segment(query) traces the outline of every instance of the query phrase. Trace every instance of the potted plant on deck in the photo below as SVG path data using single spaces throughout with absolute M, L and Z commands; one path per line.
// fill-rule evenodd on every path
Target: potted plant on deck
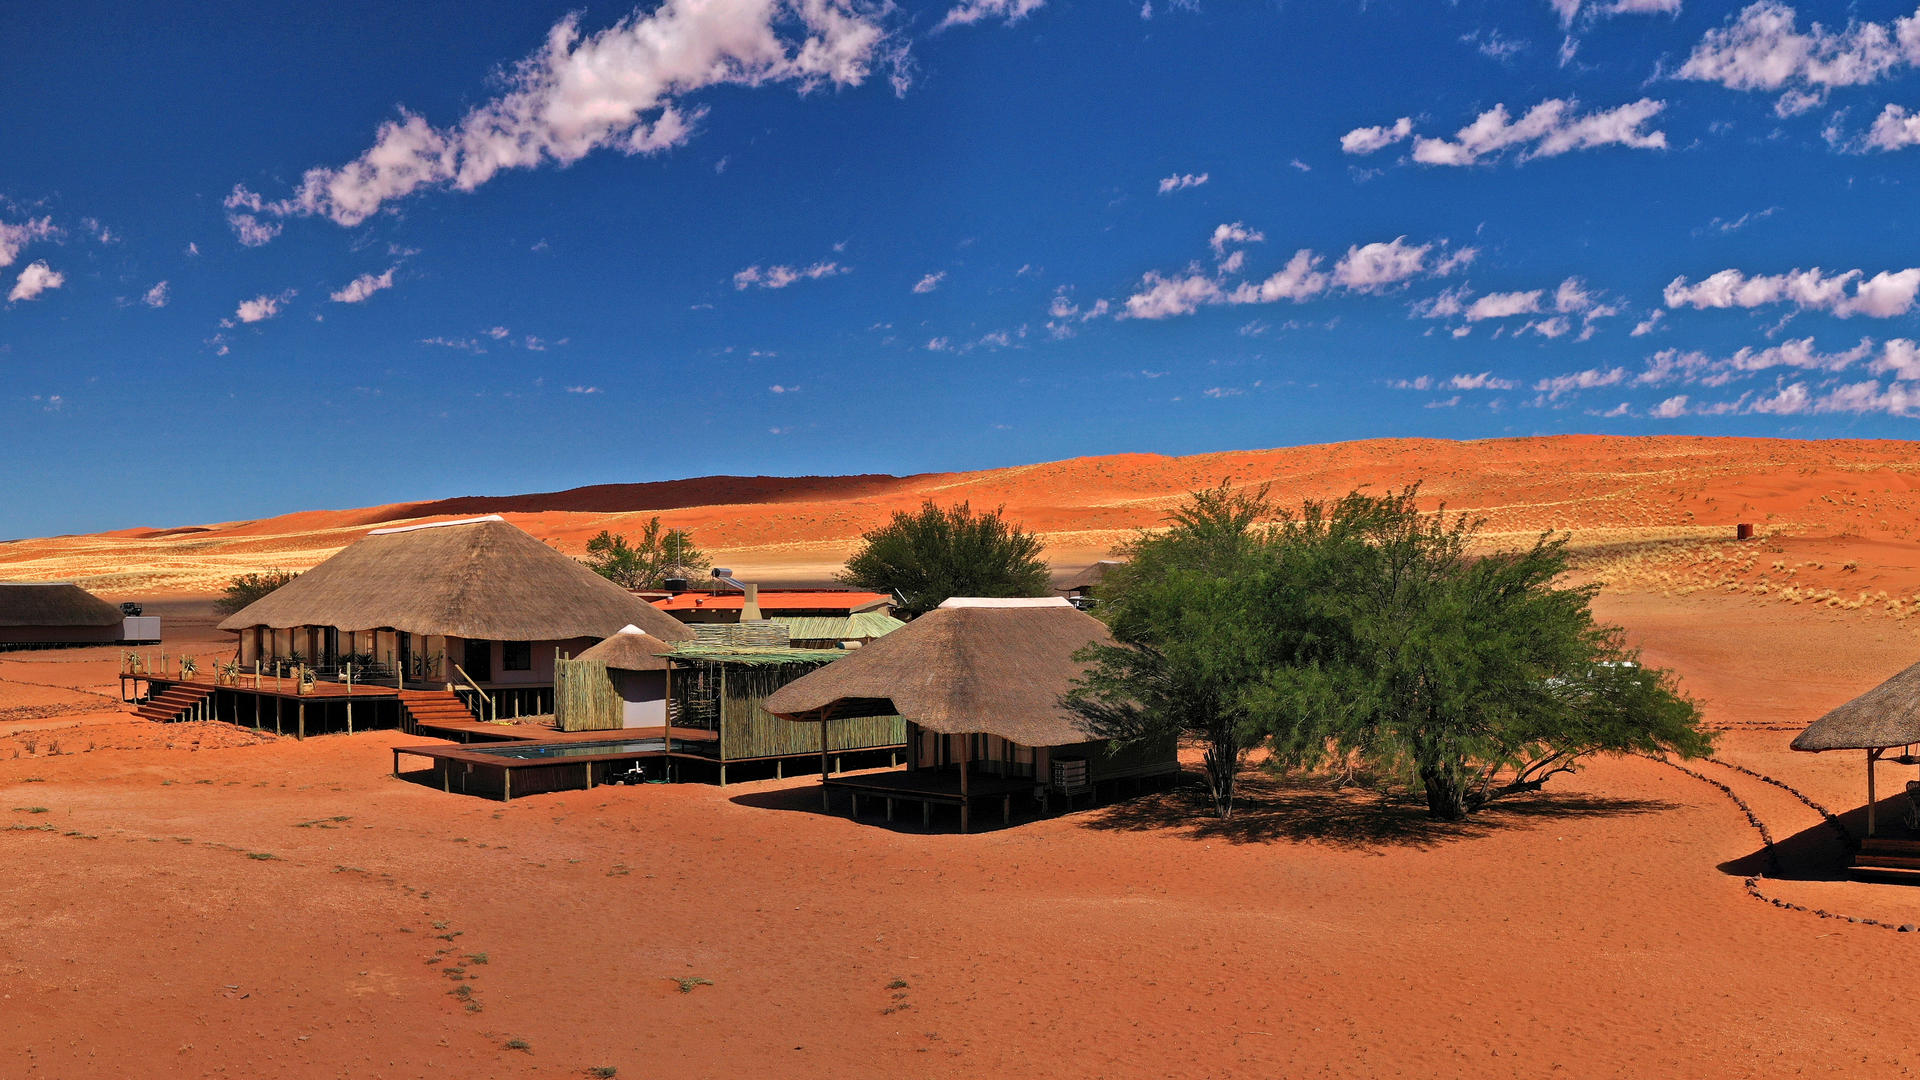
M 197 660 L 191 656 L 182 656 L 179 665 L 181 677 L 184 681 L 191 681 L 196 678 L 198 669 Z
M 296 690 L 298 695 L 304 696 L 312 694 L 317 683 L 317 677 L 312 668 L 303 666 L 298 669 L 297 675 Z

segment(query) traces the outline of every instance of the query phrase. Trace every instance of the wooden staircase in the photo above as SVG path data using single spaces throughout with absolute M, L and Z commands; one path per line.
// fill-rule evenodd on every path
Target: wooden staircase
M 214 696 L 214 688 L 210 686 L 176 683 L 154 696 L 136 710 L 136 715 L 148 720 L 159 722 L 174 722 L 189 718 L 201 704 Z
M 1852 861 L 1852 871 L 1858 875 L 1870 875 L 1886 880 L 1899 880 L 1911 883 L 1920 883 L 1920 842 L 1911 839 L 1880 837 L 1869 837 L 1861 840 L 1859 849 Z
M 445 690 L 402 690 L 399 695 L 402 713 L 402 727 L 408 734 L 416 734 L 422 726 L 437 726 L 444 723 L 472 724 L 476 718 L 459 695 Z

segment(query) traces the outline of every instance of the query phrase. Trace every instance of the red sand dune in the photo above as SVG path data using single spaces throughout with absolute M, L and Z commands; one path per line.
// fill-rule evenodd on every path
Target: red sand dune
M 966 473 L 802 478 L 715 477 L 647 484 L 597 486 L 543 494 L 464 498 L 335 511 L 308 511 L 252 521 L 22 541 L 0 545 L 0 576 L 25 579 L 76 578 L 104 593 L 214 589 L 234 573 L 275 566 L 298 570 L 313 565 L 371 527 L 496 512 L 572 554 L 601 528 L 633 532 L 652 514 L 693 531 L 699 542 L 728 563 L 771 584 L 829 580 L 860 533 L 924 499 L 1005 507 L 1011 517 L 1045 535 L 1056 570 L 1067 572 L 1100 557 L 1138 528 L 1155 526 L 1186 493 L 1227 479 L 1238 485 L 1269 484 L 1281 504 L 1420 483 L 1427 501 L 1486 516 L 1494 532 L 1519 536 L 1545 529 L 1572 529 L 1577 546 L 1597 558 L 1628 554 L 1632 565 L 1612 568 L 1623 580 L 1645 570 L 1646 586 L 1690 588 L 1723 581 L 1725 565 L 1702 577 L 1703 542 L 1728 538 L 1736 521 L 1753 522 L 1777 549 L 1740 574 L 1739 586 L 1779 592 L 1784 568 L 1796 590 L 1833 590 L 1849 602 L 1862 590 L 1900 596 L 1920 590 L 1920 568 L 1905 550 L 1920 528 L 1920 497 L 1914 493 L 1920 443 L 1571 436 L 1473 441 L 1383 440 L 1181 457 L 1127 454 Z

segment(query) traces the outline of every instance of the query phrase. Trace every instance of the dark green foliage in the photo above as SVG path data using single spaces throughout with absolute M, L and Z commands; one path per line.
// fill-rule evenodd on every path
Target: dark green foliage
M 1581 758 L 1600 752 L 1705 753 L 1711 745 L 1694 708 L 1666 672 L 1642 667 L 1616 628 L 1596 624 L 1589 605 L 1596 588 L 1558 585 L 1568 566 L 1564 540 L 1542 536 L 1523 550 L 1469 554 L 1480 523 L 1463 515 L 1422 514 L 1410 489 L 1378 497 L 1353 494 L 1332 504 L 1310 503 L 1274 535 L 1275 550 L 1292 557 L 1283 581 L 1263 586 L 1262 622 L 1281 631 L 1284 648 L 1260 693 L 1270 713 L 1291 719 L 1273 732 L 1279 761 L 1308 766 L 1357 762 L 1421 787 L 1433 817 L 1454 821 L 1505 795 L 1536 790 L 1552 775 L 1573 770 Z
M 243 574 L 230 579 L 219 599 L 215 601 L 216 608 L 222 615 L 232 615 L 298 577 L 297 572 L 274 569 L 262 572 Z
M 1131 563 L 1112 575 L 1100 610 L 1120 645 L 1090 651 L 1094 664 L 1068 702 L 1114 737 L 1131 740 L 1176 731 L 1204 743 L 1216 812 L 1231 814 L 1233 770 L 1248 749 L 1267 740 L 1277 767 L 1367 769 L 1421 788 L 1433 817 L 1456 820 L 1502 797 L 1533 790 L 1597 752 L 1701 754 L 1711 747 L 1693 706 L 1666 672 L 1642 667 L 1617 628 L 1596 624 L 1589 605 L 1595 590 L 1558 584 L 1569 567 L 1563 541 L 1543 536 L 1521 551 L 1471 552 L 1479 523 L 1462 515 L 1422 514 L 1413 489 L 1381 496 L 1353 494 L 1330 504 L 1311 502 L 1267 528 L 1265 493 L 1234 495 L 1224 487 L 1195 495 L 1162 535 L 1142 537 L 1130 547 Z
M 1167 532 L 1143 535 L 1121 550 L 1127 562 L 1108 573 L 1098 614 L 1107 622 L 1117 645 L 1092 645 L 1079 656 L 1091 665 L 1066 701 L 1104 736 L 1126 743 L 1163 742 L 1172 736 L 1197 740 L 1204 747 L 1206 775 L 1215 811 L 1223 819 L 1231 818 L 1235 780 L 1247 753 L 1272 727 L 1270 719 L 1252 710 L 1260 701 L 1254 693 L 1270 660 L 1251 617 L 1249 583 L 1258 576 L 1269 530 L 1257 523 L 1273 515 L 1264 490 L 1236 495 L 1226 485 L 1198 494 L 1171 515 Z
M 688 529 L 664 529 L 660 518 L 656 516 L 649 520 L 638 539 L 630 543 L 624 535 L 605 530 L 588 540 L 584 562 L 598 574 L 627 589 L 657 588 L 663 580 L 672 577 L 700 579 L 711 566 L 710 558 L 696 546 Z
M 942 509 L 929 499 L 915 514 L 897 510 L 887 524 L 863 534 L 861 546 L 849 560 L 839 580 L 848 585 L 879 592 L 897 592 L 905 601 L 898 610 L 909 617 L 925 613 L 953 596 L 1000 597 L 1035 597 L 1051 595 L 1049 568 L 1040 558 L 1043 547 L 1039 537 L 1003 520 L 1002 509 L 975 514 L 966 502 Z

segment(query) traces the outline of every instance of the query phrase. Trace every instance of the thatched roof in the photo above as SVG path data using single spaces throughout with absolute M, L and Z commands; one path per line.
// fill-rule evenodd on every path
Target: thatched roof
M 50 627 L 119 625 L 125 618 L 118 607 L 96 597 L 71 582 L 0 582 L 0 626 L 46 626 Z
M 1103 583 L 1110 571 L 1125 564 L 1123 560 L 1100 560 L 1090 565 L 1074 577 L 1057 587 L 1061 591 L 1071 591 L 1092 589 Z
M 673 646 L 646 633 L 632 624 L 583 652 L 575 659 L 600 661 L 610 670 L 640 671 L 665 670 L 670 666 L 662 654 L 670 650 Z
M 989 733 L 1026 746 L 1054 746 L 1084 742 L 1097 737 L 1082 720 L 1059 704 L 1084 667 L 1073 654 L 1090 643 L 1112 641 L 1104 625 L 1059 597 L 1039 599 L 955 599 L 837 661 L 779 689 L 764 704 L 769 711 L 792 720 L 818 720 L 837 711 L 848 714 L 895 713 L 931 731 L 948 734 Z
M 1807 727 L 1791 744 L 1793 750 L 1812 752 L 1847 749 L 1876 749 L 1920 743 L 1920 664 L 1915 664 L 1870 690 L 1831 711 Z
M 388 628 L 413 633 L 490 640 L 533 641 L 607 637 L 630 624 L 666 642 L 692 639 L 690 628 L 497 516 L 427 525 L 376 530 L 219 624 L 220 628 L 331 626 L 350 631 Z

